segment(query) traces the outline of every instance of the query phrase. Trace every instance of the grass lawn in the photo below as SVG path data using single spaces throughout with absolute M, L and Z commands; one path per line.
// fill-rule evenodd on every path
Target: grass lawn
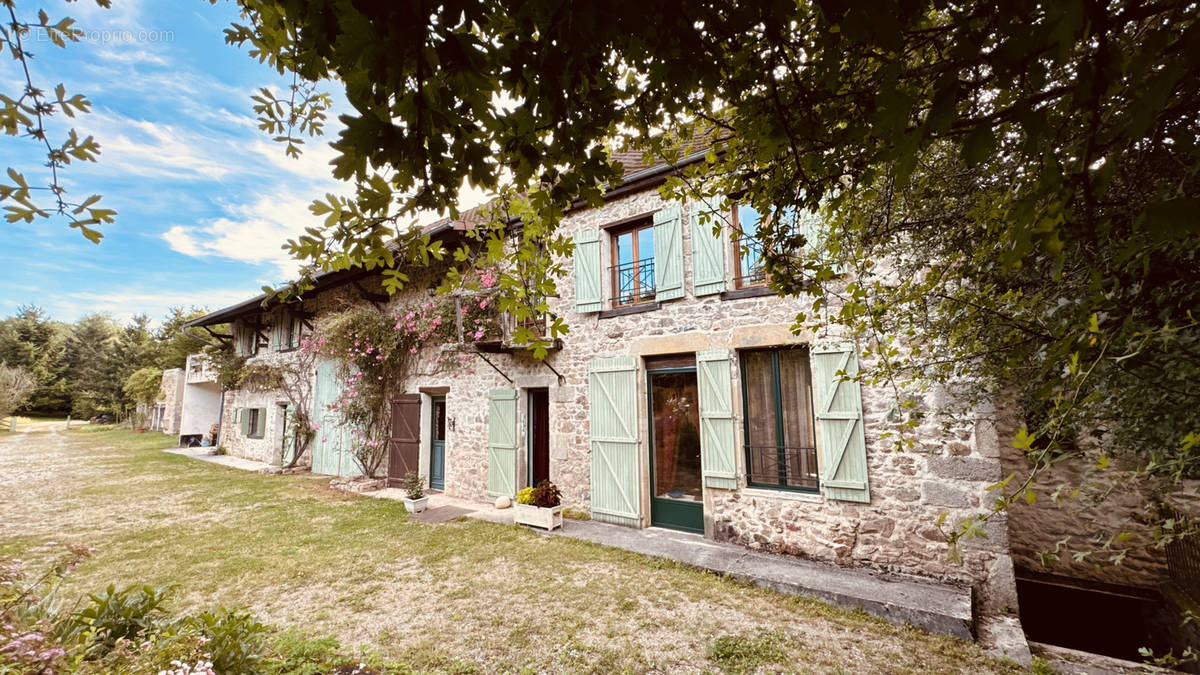
M 466 672 L 753 672 L 1015 672 L 1015 665 L 987 658 L 972 644 L 749 586 L 679 565 L 561 537 L 547 537 L 515 527 L 468 520 L 433 526 L 408 520 L 401 503 L 343 494 L 327 488 L 327 477 L 256 475 L 160 452 L 172 442 L 163 436 L 87 427 L 67 432 L 54 428 L 0 437 L 0 553 L 36 560 L 49 554 L 48 543 L 70 541 L 100 548 L 69 580 L 66 591 L 82 594 L 113 584 L 179 584 L 173 602 L 181 610 L 245 605 L 278 628 L 331 637 L 419 671 Z

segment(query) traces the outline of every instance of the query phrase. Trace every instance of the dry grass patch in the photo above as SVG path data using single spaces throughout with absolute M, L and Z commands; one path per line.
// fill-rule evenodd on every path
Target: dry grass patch
M 246 605 L 270 623 L 363 646 L 418 671 L 455 672 L 889 672 L 1010 672 L 1015 666 L 987 658 L 973 645 L 728 580 L 681 565 L 571 539 L 543 536 L 521 528 L 464 520 L 434 526 L 409 520 L 400 503 L 348 495 L 327 489 L 327 478 L 252 474 L 160 452 L 169 441 L 158 435 L 103 431 L 94 433 L 45 431 L 0 439 L 0 461 L 8 470 L 0 474 L 0 552 L 35 558 L 46 542 L 68 539 L 99 547 L 101 552 L 71 579 L 69 592 L 91 591 L 111 583 L 179 584 L 174 602 L 182 609 Z M 299 640 L 296 633 L 286 633 L 279 640 Z

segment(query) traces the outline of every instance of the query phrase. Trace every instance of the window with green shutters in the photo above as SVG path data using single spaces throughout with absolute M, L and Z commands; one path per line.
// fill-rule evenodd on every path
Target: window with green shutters
M 725 250 L 727 240 L 724 235 L 722 205 L 705 202 L 690 202 L 689 207 L 690 230 L 692 242 L 693 294 L 698 297 L 722 292 L 726 290 Z
M 242 435 L 251 438 L 261 438 L 265 435 L 266 415 L 266 408 L 244 408 L 239 410 L 239 424 Z
M 655 248 L 654 254 L 655 298 L 660 301 L 683 297 L 683 263 L 681 213 L 679 206 L 669 206 L 655 213 L 653 217 Z
M 817 443 L 815 437 L 811 403 L 811 391 L 808 352 L 802 348 L 776 348 L 741 352 L 743 407 L 745 411 L 744 438 L 747 484 L 751 486 L 815 492 L 819 487 Z
M 818 342 L 811 347 L 813 383 L 813 397 L 821 470 L 821 483 L 827 498 L 868 503 L 870 499 L 860 384 L 857 379 L 858 371 L 856 348 L 854 342 Z

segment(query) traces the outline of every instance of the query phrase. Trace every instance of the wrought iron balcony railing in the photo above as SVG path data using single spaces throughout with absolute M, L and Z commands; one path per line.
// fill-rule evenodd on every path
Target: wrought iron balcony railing
M 613 306 L 620 306 L 653 301 L 655 296 L 654 258 L 647 258 L 610 267 L 614 292 L 613 297 Z
M 799 489 L 815 489 L 819 487 L 819 480 L 817 470 L 817 452 L 816 447 L 764 445 L 748 445 L 747 449 L 748 455 L 748 480 L 751 485 L 794 488 Z
M 738 263 L 737 273 L 735 279 L 739 287 L 756 285 L 766 283 L 766 275 L 763 260 L 762 243 L 751 237 L 741 237 L 735 241 Z

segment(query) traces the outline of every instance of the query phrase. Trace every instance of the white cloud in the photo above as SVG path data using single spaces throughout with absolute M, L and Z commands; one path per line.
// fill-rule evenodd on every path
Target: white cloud
M 204 178 L 220 180 L 235 170 L 229 160 L 233 145 L 231 141 L 203 134 L 198 129 L 134 119 L 106 111 L 95 111 L 79 123 L 86 133 L 94 135 L 101 146 L 101 162 L 106 171 L 118 171 L 133 175 L 157 178 Z
M 188 256 L 200 258 L 213 257 L 259 265 L 264 264 L 274 265 L 282 280 L 294 278 L 300 265 L 282 248 L 287 239 L 299 236 L 306 227 L 318 224 L 319 220 L 308 211 L 309 199 L 292 194 L 278 197 L 261 195 L 253 204 L 230 207 L 228 216 L 210 220 L 198 226 L 175 225 L 162 235 L 171 249 Z
M 244 288 L 221 288 L 125 292 L 69 292 L 57 294 L 44 305 L 51 315 L 62 320 L 73 321 L 86 314 L 95 313 L 108 313 L 121 322 L 128 322 L 134 315 L 147 314 L 156 325 L 167 314 L 170 307 L 181 306 L 185 307 L 200 306 L 214 310 L 235 304 L 254 296 L 255 290 Z
M 329 163 L 339 154 L 328 144 L 327 139 L 317 138 L 313 139 L 305 139 L 305 144 L 301 146 L 303 152 L 299 158 L 293 158 L 286 155 L 285 144 L 258 140 L 249 149 L 265 158 L 269 163 L 281 171 L 294 176 L 307 179 L 326 186 L 321 188 L 322 193 L 342 183 L 331 176 L 333 168 Z

